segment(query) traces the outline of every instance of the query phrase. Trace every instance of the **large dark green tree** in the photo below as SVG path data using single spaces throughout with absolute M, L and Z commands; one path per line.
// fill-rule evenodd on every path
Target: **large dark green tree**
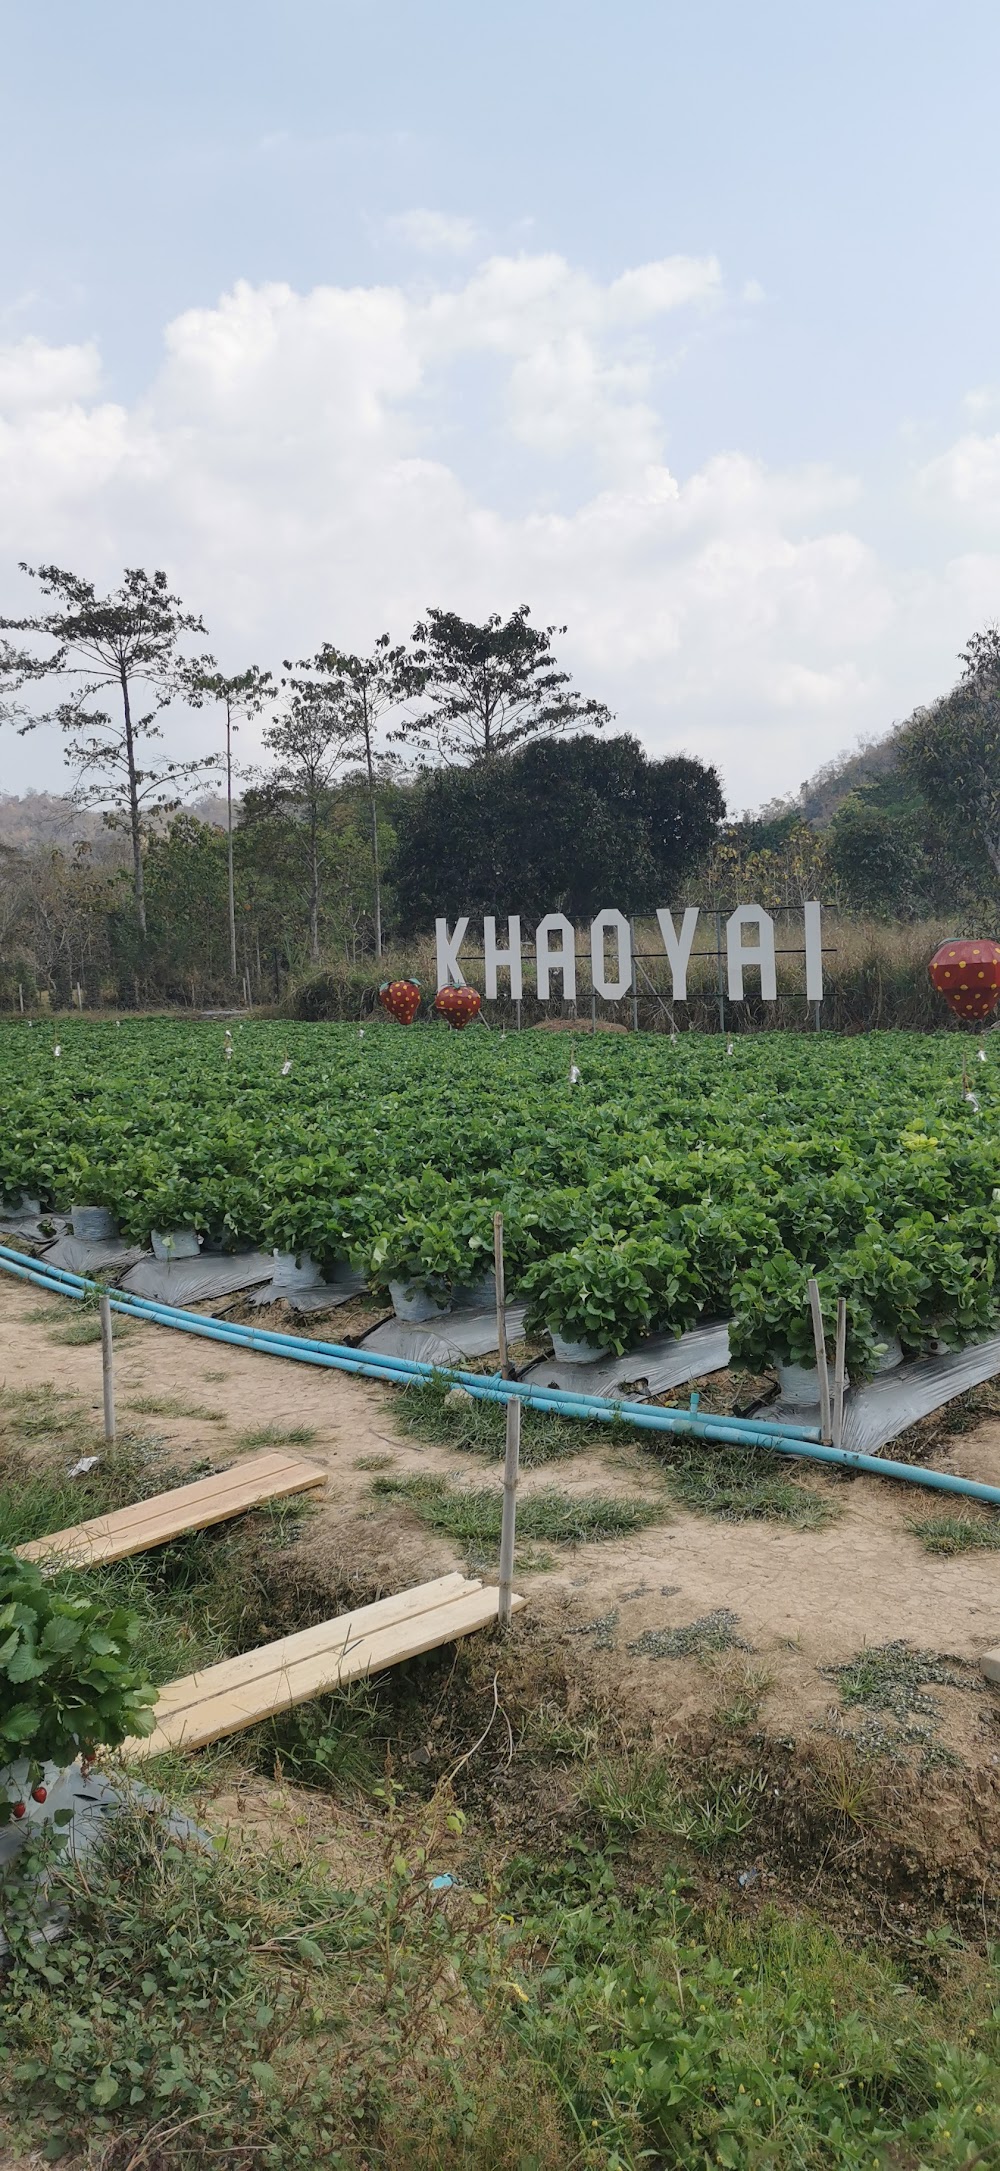
M 48 714 L 22 718 L 21 728 L 53 720 L 68 734 L 67 755 L 77 770 L 79 802 L 103 808 L 110 824 L 126 828 L 131 839 L 134 905 L 140 933 L 146 932 L 142 845 L 144 817 L 177 805 L 177 786 L 216 764 L 211 757 L 182 761 L 147 753 L 147 746 L 163 737 L 158 717 L 179 690 L 180 642 L 183 635 L 205 631 L 201 619 L 185 610 L 161 571 L 127 568 L 119 589 L 99 597 L 92 582 L 52 564 L 32 568 L 22 562 L 21 570 L 37 581 L 49 608 L 23 619 L 0 618 L 0 632 L 28 633 L 47 644 L 40 656 L 32 650 L 28 667 L 22 653 L 7 651 L 7 683 L 21 688 L 29 679 L 54 681 L 69 688 Z M 114 710 L 102 706 L 109 694 L 114 696 Z
M 580 920 L 609 905 L 637 913 L 673 901 L 679 880 L 710 848 L 725 807 L 717 771 L 688 756 L 651 762 L 636 739 L 617 735 L 600 741 L 586 736 L 536 744 L 507 759 L 429 772 L 400 805 L 394 876 L 399 917 L 405 930 L 428 927 L 438 914 L 520 912 L 532 918 L 556 908 Z
M 558 667 L 552 648 L 553 637 L 566 633 L 566 626 L 531 627 L 529 606 L 523 604 L 505 621 L 496 613 L 480 624 L 462 619 L 457 613 L 431 608 L 414 629 L 411 662 L 419 676 L 425 703 L 404 725 L 399 735 L 423 752 L 434 750 L 445 763 L 490 762 L 515 751 L 529 741 L 582 725 L 599 729 L 611 719 L 605 704 L 576 692 L 568 673 Z

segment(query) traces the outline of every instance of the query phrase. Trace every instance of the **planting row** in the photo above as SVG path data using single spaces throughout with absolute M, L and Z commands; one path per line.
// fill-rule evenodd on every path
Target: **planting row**
M 747 1366 L 812 1360 L 805 1282 L 816 1274 L 831 1330 L 838 1292 L 848 1298 L 848 1367 L 858 1377 L 898 1350 L 956 1346 L 1000 1329 L 1000 1111 L 996 1043 L 887 1034 L 843 1041 L 820 1035 L 723 1042 L 716 1038 L 581 1037 L 574 1047 L 547 1033 L 441 1035 L 432 1031 L 266 1023 L 235 1028 L 143 1020 L 122 1025 L 0 1029 L 0 1197 L 10 1205 L 26 1194 L 51 1209 L 101 1205 L 128 1239 L 193 1230 L 214 1245 L 260 1244 L 315 1261 L 328 1274 L 347 1261 L 400 1304 L 440 1310 L 490 1271 L 493 1212 L 503 1210 L 509 1280 L 529 1302 L 529 1322 L 577 1344 L 623 1351 L 650 1330 L 682 1331 L 703 1318 L 730 1318 L 733 1356 Z

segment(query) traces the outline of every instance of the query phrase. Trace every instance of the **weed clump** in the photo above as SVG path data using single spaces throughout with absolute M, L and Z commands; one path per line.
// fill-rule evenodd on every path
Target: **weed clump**
M 982 1516 L 967 1514 L 944 1515 L 911 1521 L 908 1526 L 912 1534 L 919 1538 L 929 1552 L 946 1556 L 956 1556 L 975 1549 L 1000 1550 L 1000 1516 L 989 1513 Z
M 949 1662 L 946 1655 L 913 1648 L 901 1640 L 863 1649 L 853 1659 L 841 1665 L 822 1669 L 828 1678 L 837 1680 L 843 1706 L 864 1706 L 872 1710 L 890 1711 L 901 1724 L 919 1713 L 936 1720 L 941 1714 L 938 1701 L 926 1693 L 929 1685 L 946 1686 L 968 1690 L 979 1686 L 969 1670 L 957 1671 L 960 1661 Z
M 738 1635 L 738 1615 L 723 1607 L 686 1625 L 671 1629 L 648 1629 L 626 1647 L 632 1655 L 661 1659 L 703 1658 L 708 1655 L 736 1649 L 749 1652 L 753 1647 Z

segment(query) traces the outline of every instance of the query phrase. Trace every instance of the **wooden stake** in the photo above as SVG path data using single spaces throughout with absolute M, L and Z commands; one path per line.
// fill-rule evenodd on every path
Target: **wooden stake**
M 500 1544 L 498 1621 L 501 1628 L 508 1628 L 511 1620 L 514 1565 L 517 1488 L 518 1484 L 521 1426 L 521 1401 L 512 1395 L 506 1406 L 506 1433 L 501 1540 Z
M 817 1280 L 809 1278 L 808 1290 L 812 1319 L 820 1393 L 822 1442 L 826 1445 L 831 1445 L 831 1407 L 830 1388 L 820 1296 Z
M 841 1295 L 838 1299 L 832 1430 L 832 1444 L 838 1447 L 842 1446 L 844 1401 L 846 1377 L 846 1351 L 847 1307 L 845 1298 Z
M 112 1443 L 116 1440 L 116 1426 L 113 1359 L 113 1334 L 110 1301 L 107 1292 L 102 1290 L 99 1299 L 102 1357 L 104 1425 L 104 1435 L 107 1442 Z
M 496 1212 L 493 1219 L 494 1239 L 494 1264 L 496 1291 L 496 1306 L 498 1345 L 501 1372 L 504 1377 L 510 1376 L 506 1326 L 506 1312 L 503 1233 L 503 1216 L 501 1212 Z

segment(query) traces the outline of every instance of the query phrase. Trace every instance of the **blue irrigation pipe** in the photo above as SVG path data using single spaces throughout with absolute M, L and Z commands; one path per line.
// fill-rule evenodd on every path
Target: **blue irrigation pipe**
M 307 1341 L 223 1322 L 120 1292 L 108 1293 L 113 1308 L 122 1314 L 263 1353 L 405 1385 L 442 1377 L 459 1384 L 475 1399 L 504 1402 L 516 1396 L 530 1407 L 559 1416 L 611 1421 L 620 1417 L 640 1429 L 758 1448 L 896 1480 L 1000 1506 L 1000 1487 L 888 1459 L 823 1445 L 818 1438 L 750 1420 L 720 1419 L 694 1411 L 682 1411 L 535 1388 L 529 1384 L 381 1357 L 342 1346 Z M 0 1268 L 51 1293 L 80 1298 L 98 1290 L 98 1283 L 37 1261 L 27 1265 L 25 1255 L 0 1245 Z
M 646 1405 L 548 1388 L 438 1365 L 244 1325 L 232 1325 L 131 1293 L 108 1289 L 111 1306 L 126 1315 L 201 1333 L 207 1338 L 222 1339 L 263 1354 L 291 1355 L 294 1359 L 390 1380 L 393 1384 L 423 1384 L 442 1376 L 481 1398 L 507 1400 L 516 1398 L 539 1408 L 541 1394 L 561 1413 L 604 1420 L 619 1413 L 633 1422 L 650 1415 Z M 19 1277 L 77 1299 L 96 1292 L 99 1285 L 89 1278 L 41 1260 L 25 1265 L 25 1256 L 0 1244 L 0 1263 Z M 699 1432 L 707 1437 L 721 1436 L 731 1442 L 735 1425 L 744 1444 L 759 1444 L 760 1427 L 709 1413 L 699 1413 Z M 772 1422 L 766 1431 L 819 1443 L 819 1431 Z

